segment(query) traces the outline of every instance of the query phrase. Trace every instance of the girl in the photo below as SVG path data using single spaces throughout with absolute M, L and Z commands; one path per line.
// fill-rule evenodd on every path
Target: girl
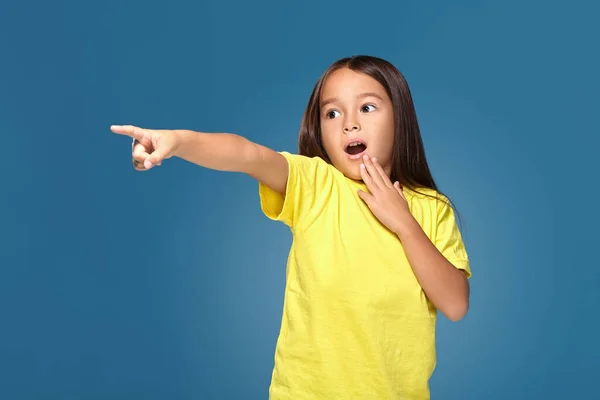
M 281 329 L 276 348 L 270 393 L 270 399 L 429 399 L 429 379 L 435 367 L 435 323 L 438 310 L 454 321 L 461 319 L 468 310 L 470 269 L 467 255 L 450 202 L 437 188 L 429 170 L 410 92 L 403 75 L 387 61 L 370 56 L 356 56 L 335 61 L 320 77 L 312 93 L 301 124 L 298 155 L 274 151 L 234 134 L 212 134 L 183 130 L 153 130 L 130 126 L 111 126 L 112 132 L 133 137 L 133 162 L 136 169 L 147 170 L 174 156 L 214 170 L 243 172 L 258 180 L 260 205 L 266 216 L 289 226 L 294 235 L 287 267 L 287 278 Z

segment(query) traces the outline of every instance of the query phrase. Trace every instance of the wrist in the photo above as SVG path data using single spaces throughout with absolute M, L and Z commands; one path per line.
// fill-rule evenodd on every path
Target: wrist
M 411 213 L 407 213 L 409 214 L 400 219 L 400 223 L 397 225 L 393 231 L 401 240 L 417 233 L 422 229 L 418 222 Z
M 179 158 L 184 158 L 183 152 L 187 148 L 189 148 L 189 145 L 195 138 L 198 133 L 190 130 L 172 130 L 171 132 L 175 139 L 176 145 L 174 150 L 173 155 Z

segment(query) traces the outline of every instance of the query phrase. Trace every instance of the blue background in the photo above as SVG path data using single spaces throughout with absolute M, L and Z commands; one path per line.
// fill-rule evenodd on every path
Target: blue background
M 589 2 L 521 1 L 480 1 L 276 2 L 39 1 L 1 3 L 0 12 L 0 131 L 2 135 L 0 225 L 0 399 L 266 399 L 282 308 L 286 256 L 292 239 L 287 228 L 264 217 L 259 208 L 256 182 L 244 175 L 206 170 L 174 158 L 148 173 L 136 173 L 130 165 L 130 141 L 109 131 L 110 124 L 237 133 L 278 150 L 295 151 L 300 120 L 314 82 L 330 63 L 349 54 L 369 54 L 389 59 L 405 74 L 412 89 L 431 167 L 440 186 L 455 202 L 465 222 L 463 233 L 473 268 L 471 313 L 455 324 L 440 316 L 438 327 L 438 365 L 431 382 L 433 399 L 587 399 L 597 397 L 600 349 L 597 317 L 600 304 L 598 174 L 598 7 Z

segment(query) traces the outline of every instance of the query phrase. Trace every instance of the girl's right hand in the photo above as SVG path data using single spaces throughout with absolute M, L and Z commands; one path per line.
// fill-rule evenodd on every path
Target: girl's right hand
M 113 133 L 129 136 L 134 139 L 134 144 L 132 147 L 132 157 L 135 169 L 142 171 L 148 170 L 154 166 L 160 166 L 163 160 L 170 158 L 174 156 L 180 142 L 177 132 L 173 130 L 151 130 L 129 125 L 123 126 L 114 125 L 110 128 Z

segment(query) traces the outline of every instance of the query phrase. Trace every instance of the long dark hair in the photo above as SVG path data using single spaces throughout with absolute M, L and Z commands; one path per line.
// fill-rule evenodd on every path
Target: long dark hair
M 310 157 L 319 157 L 331 164 L 331 161 L 324 148 L 321 136 L 320 115 L 320 99 L 323 86 L 325 81 L 330 74 L 338 69 L 345 68 L 368 75 L 378 81 L 385 89 L 392 102 L 394 113 L 394 137 L 391 173 L 390 178 L 392 182 L 398 181 L 401 185 L 419 193 L 418 188 L 428 188 L 434 190 L 448 199 L 448 204 L 456 210 L 449 198 L 438 189 L 427 162 L 420 130 L 412 97 L 409 87 L 402 73 L 388 61 L 372 56 L 358 55 L 356 56 L 343 58 L 331 64 L 319 78 L 313 90 L 301 122 L 298 145 L 299 149 L 299 154 Z M 425 193 L 420 194 L 431 197 Z

